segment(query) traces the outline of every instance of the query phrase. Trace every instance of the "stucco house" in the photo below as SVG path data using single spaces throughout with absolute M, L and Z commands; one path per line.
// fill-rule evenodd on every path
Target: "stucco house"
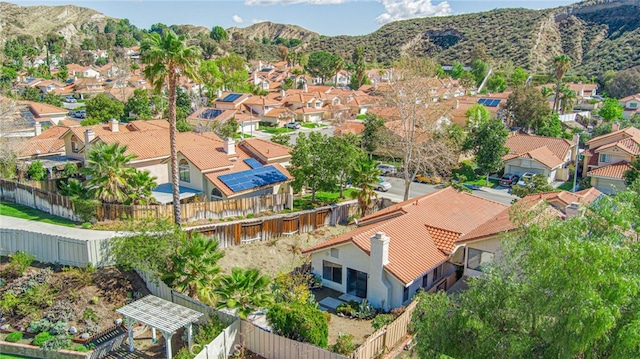
M 612 125 L 612 132 L 608 134 L 596 137 L 587 142 L 588 149 L 583 152 L 584 157 L 583 166 L 583 176 L 587 176 L 591 178 L 591 185 L 606 194 L 614 194 L 627 188 L 624 182 L 624 174 L 630 167 L 629 162 L 633 161 L 634 157 L 640 154 L 640 130 L 634 127 L 630 127 L 623 129 L 619 129 L 617 122 Z
M 619 102 L 624 108 L 623 116 L 625 119 L 633 116 L 640 113 L 640 92 L 639 94 L 631 95 L 626 97 L 619 100 Z
M 577 137 L 572 141 L 565 139 L 516 133 L 510 135 L 507 140 L 505 145 L 509 149 L 509 153 L 503 157 L 505 168 L 504 172 L 515 174 L 520 176 L 526 172 L 530 172 L 544 175 L 549 183 L 557 180 L 562 181 L 568 180 L 570 173 L 568 167 L 575 160 L 577 152 Z
M 447 289 L 451 284 L 447 277 L 456 272 L 471 276 L 481 275 L 484 265 L 492 262 L 499 254 L 501 234 L 516 227 L 509 220 L 509 206 L 457 191 L 450 187 L 390 207 L 358 220 L 356 229 L 305 250 L 310 255 L 313 273 L 321 277 L 324 286 L 360 298 L 366 298 L 373 306 L 387 310 L 407 304 L 419 289 Z

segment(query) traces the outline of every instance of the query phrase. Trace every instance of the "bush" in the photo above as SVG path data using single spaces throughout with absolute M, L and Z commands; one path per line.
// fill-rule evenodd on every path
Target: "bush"
M 97 219 L 97 209 L 100 204 L 99 201 L 91 199 L 86 199 L 75 197 L 71 199 L 74 208 L 74 212 L 79 215 L 82 221 L 85 222 L 95 223 Z
M 330 349 L 332 352 L 344 355 L 349 355 L 355 350 L 356 346 L 353 342 L 353 335 L 349 334 L 345 334 L 341 332 L 339 332 L 337 340 L 335 344 L 330 347 Z
M 8 335 L 7 336 L 5 339 L 7 342 L 11 342 L 14 343 L 20 341 L 23 337 L 23 333 L 19 332 L 13 332 Z
M 9 269 L 13 272 L 20 275 L 24 273 L 28 267 L 30 267 L 34 260 L 35 260 L 35 256 L 23 251 L 18 251 L 8 256 L 10 257 L 9 264 Z
M 267 319 L 276 334 L 284 336 L 291 339 L 310 343 L 320 347 L 326 348 L 328 344 L 328 329 L 327 320 L 322 311 L 311 305 L 302 303 L 277 303 L 267 313 Z
M 395 317 L 393 314 L 379 314 L 373 319 L 371 323 L 372 327 L 376 330 L 378 330 L 388 325 L 394 321 Z
M 215 315 L 211 315 L 207 323 L 203 325 L 198 326 L 194 337 L 194 341 L 198 344 L 203 345 L 207 345 L 221 333 L 227 326 Z
M 459 166 L 459 168 L 452 170 L 452 174 L 455 178 L 455 175 L 461 175 L 465 176 L 467 181 L 473 181 L 477 179 L 477 175 L 474 169 L 474 168 L 473 164 L 469 161 L 462 161 Z
M 50 334 L 56 335 L 65 334 L 67 331 L 69 327 L 67 323 L 63 321 L 59 321 L 54 324 L 53 324 L 49 330 Z
M 32 344 L 36 346 L 40 347 L 47 341 L 53 338 L 54 338 L 50 333 L 45 331 L 37 335 L 36 336 L 33 340 Z
M 340 304 L 336 309 L 336 313 L 347 317 L 361 319 L 369 319 L 374 317 L 377 313 L 375 309 L 364 299 L 360 304 L 356 301 L 351 301 L 344 303 Z
M 33 333 L 39 333 L 48 331 L 51 328 L 52 324 L 48 319 L 44 318 L 39 320 L 33 321 L 30 324 L 28 328 L 28 332 Z

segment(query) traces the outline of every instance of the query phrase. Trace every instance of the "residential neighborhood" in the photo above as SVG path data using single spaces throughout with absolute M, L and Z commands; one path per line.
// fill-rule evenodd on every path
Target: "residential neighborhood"
M 640 358 L 636 325 L 640 284 L 638 249 L 640 215 L 640 73 L 630 59 L 606 65 L 567 44 L 567 27 L 595 23 L 604 9 L 620 18 L 640 8 L 640 3 L 619 0 L 547 9 L 563 43 L 555 47 L 542 26 L 535 44 L 518 40 L 525 36 L 514 30 L 510 50 L 487 39 L 461 46 L 467 27 L 438 29 L 396 18 L 379 28 L 387 35 L 355 44 L 350 36 L 325 36 L 291 25 L 258 22 L 243 29 L 155 23 L 147 29 L 79 7 L 66 13 L 90 11 L 93 20 L 77 25 L 59 17 L 53 22 L 82 30 L 77 34 L 53 28 L 42 34 L 13 33 L 0 16 L 0 97 L 0 358 L 62 357 L 105 358 L 427 358 L 564 357 Z M 499 8 L 473 17 L 482 29 L 485 21 L 506 21 Z M 16 17 L 26 7 L 2 3 L 0 8 Z M 503 58 L 526 46 L 532 56 Z M 41 6 L 36 10 L 53 18 L 57 7 Z M 520 9 L 519 17 L 540 16 L 539 10 Z M 444 12 L 443 22 L 466 18 Z M 402 42 L 416 28 L 420 30 L 411 42 Z

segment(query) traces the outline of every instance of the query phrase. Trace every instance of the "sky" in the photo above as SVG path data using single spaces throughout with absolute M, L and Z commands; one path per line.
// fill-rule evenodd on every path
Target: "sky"
M 571 4 L 578 0 L 380 0 L 203 0 L 199 1 L 183 0 L 69 0 L 65 1 L 51 0 L 2 0 L 23 6 L 38 5 L 76 5 L 90 8 L 114 18 L 126 18 L 137 27 L 148 29 L 153 23 L 163 23 L 167 25 L 189 24 L 207 27 L 220 26 L 226 29 L 233 26 L 244 27 L 263 21 L 297 25 L 320 34 L 329 36 L 346 35 L 363 35 L 373 32 L 383 25 L 393 21 L 419 17 L 444 16 L 492 10 L 498 8 L 517 7 L 537 9 L 550 8 Z

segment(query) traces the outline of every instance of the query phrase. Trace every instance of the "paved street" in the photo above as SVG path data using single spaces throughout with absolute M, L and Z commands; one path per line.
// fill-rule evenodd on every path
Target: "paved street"
M 288 133 L 291 138 L 289 142 L 291 146 L 295 145 L 298 135 L 302 132 L 307 134 L 311 132 L 319 132 L 325 134 L 329 136 L 333 136 L 334 127 L 330 125 L 326 125 L 328 126 L 311 129 L 303 127 L 299 129 L 292 132 Z M 254 131 L 251 136 L 264 139 L 271 139 L 272 135 L 263 131 Z
M 495 189 L 485 188 L 477 190 L 473 190 L 471 194 L 484 198 L 508 205 L 515 199 L 519 197 L 509 194 L 507 188 L 499 187 Z M 380 197 L 387 198 L 395 202 L 402 202 L 404 198 L 404 180 L 400 178 L 390 177 L 383 177 L 387 182 L 391 183 L 392 187 L 388 192 L 377 192 Z M 442 189 L 443 185 L 431 185 L 413 182 L 410 188 L 410 198 L 413 198 Z

